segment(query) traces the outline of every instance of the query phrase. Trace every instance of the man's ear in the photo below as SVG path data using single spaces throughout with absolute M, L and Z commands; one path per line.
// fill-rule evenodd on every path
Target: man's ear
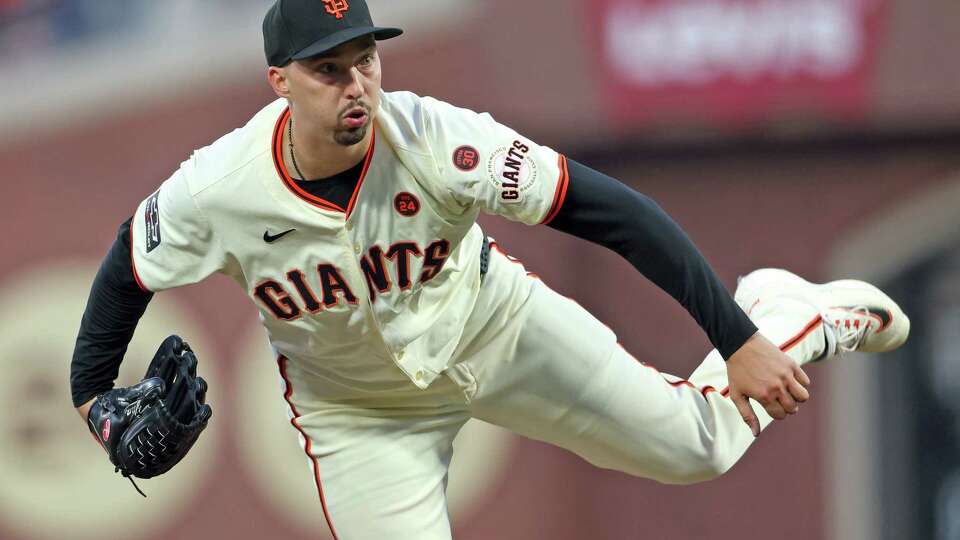
M 280 67 L 272 66 L 268 68 L 267 75 L 268 82 L 278 97 L 285 98 L 289 98 L 289 90 L 286 67 Z

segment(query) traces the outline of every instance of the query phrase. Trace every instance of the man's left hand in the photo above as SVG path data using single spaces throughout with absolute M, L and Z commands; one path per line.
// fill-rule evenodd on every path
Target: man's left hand
M 775 419 L 781 420 L 798 411 L 799 404 L 809 400 L 809 394 L 806 388 L 811 381 L 797 363 L 759 333 L 753 336 L 735 353 L 727 360 L 727 365 L 730 396 L 736 405 L 744 420 L 751 429 L 755 437 L 760 434 L 760 423 L 748 400 L 752 398 L 761 404 L 769 415 Z

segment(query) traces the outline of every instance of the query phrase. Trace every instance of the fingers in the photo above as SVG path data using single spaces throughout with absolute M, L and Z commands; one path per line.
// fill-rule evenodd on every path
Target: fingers
M 178 355 L 184 350 L 186 344 L 179 335 L 172 335 L 165 339 L 162 345 L 168 347 L 174 353 Z
M 196 357 L 193 352 L 189 350 L 184 351 L 180 357 L 180 361 L 184 363 L 187 368 L 187 372 L 190 377 L 195 378 L 196 376 L 198 362 Z
M 208 405 L 204 404 L 200 409 L 194 420 L 195 422 L 204 424 L 211 418 L 212 414 L 212 408 Z
M 164 400 L 172 415 L 181 419 L 187 418 L 192 415 L 191 404 L 187 398 L 188 393 L 192 382 L 188 373 L 188 366 L 180 364 L 175 382 Z
M 197 377 L 197 401 L 201 404 L 205 404 L 205 398 L 208 387 L 207 381 L 201 377 Z
M 131 402 L 139 399 L 143 399 L 147 401 L 151 401 L 157 398 L 164 393 L 165 387 L 165 383 L 162 379 L 154 377 L 142 381 L 126 389 L 126 394 L 124 397 L 125 401 Z
M 186 343 L 183 343 L 182 348 L 179 353 L 166 357 L 162 363 L 162 370 L 170 372 L 169 387 L 164 399 L 164 403 L 171 415 L 184 423 L 188 423 L 194 419 L 205 400 L 208 383 L 202 378 L 197 376 L 198 359 Z
M 745 423 L 749 426 L 755 438 L 758 437 L 760 433 L 760 428 L 759 421 L 749 402 L 748 398 L 742 394 L 731 391 L 731 397 Z
M 787 382 L 787 390 L 792 397 L 798 404 L 805 402 L 809 399 L 809 392 L 798 380 L 794 379 Z
M 806 402 L 809 398 L 809 394 L 805 388 L 796 380 L 792 378 L 788 378 L 781 386 L 776 388 L 769 393 L 766 398 L 760 401 L 770 415 L 777 420 L 782 420 L 788 415 L 796 414 L 799 409 L 799 403 Z
M 804 371 L 799 365 L 794 365 L 794 378 L 798 381 L 805 387 L 809 386 L 811 381 Z
M 758 399 L 770 416 L 778 420 L 783 420 L 788 415 L 796 414 L 799 410 L 799 404 L 807 401 L 810 397 L 809 392 L 805 387 L 804 381 L 809 385 L 809 378 L 798 367 L 793 373 L 793 377 L 787 376 L 783 381 L 782 385 L 771 390 L 765 395 Z
M 761 403 L 768 414 L 773 418 L 777 420 L 782 420 L 786 418 L 787 414 L 784 406 L 777 400 L 770 400 L 765 403 Z
M 174 354 L 178 354 L 179 340 L 178 336 L 168 336 L 159 346 L 149 365 L 147 372 L 146 377 L 160 376 L 169 381 L 161 371 L 164 369 L 163 363 L 166 358 L 168 358 Z
M 799 403 L 806 402 L 809 398 L 809 393 L 805 387 L 809 384 L 810 380 L 799 366 L 794 366 L 792 373 L 784 378 L 783 383 L 783 388 L 778 390 L 776 399 L 784 410 L 789 414 L 795 414 L 799 408 Z

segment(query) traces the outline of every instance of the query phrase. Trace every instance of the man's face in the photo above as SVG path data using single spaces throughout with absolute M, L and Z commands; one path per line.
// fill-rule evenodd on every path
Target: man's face
M 292 62 L 284 68 L 288 82 L 289 98 L 297 118 L 305 118 L 314 128 L 330 134 L 335 142 L 344 146 L 356 145 L 363 140 L 380 106 L 381 68 L 375 40 L 370 36 L 365 36 L 343 44 L 320 56 Z

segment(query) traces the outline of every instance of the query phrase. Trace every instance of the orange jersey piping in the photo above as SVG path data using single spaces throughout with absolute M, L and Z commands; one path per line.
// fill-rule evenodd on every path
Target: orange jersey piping
M 372 129 L 370 146 L 368 150 L 360 176 L 354 191 L 349 201 L 346 211 L 346 217 L 349 218 L 354 208 L 359 193 L 368 171 L 371 163 L 375 148 L 376 140 L 376 133 L 375 128 L 370 128 Z
M 311 453 L 312 442 L 310 438 L 299 424 L 298 420 L 300 415 L 291 399 L 293 391 L 292 385 L 287 374 L 287 365 L 288 359 L 281 355 L 278 358 L 278 366 L 286 387 L 284 397 L 293 414 L 291 423 L 296 430 L 303 436 L 305 443 L 304 450 L 308 457 L 313 463 L 315 482 L 319 495 L 323 512 L 329 528 L 335 540 L 339 539 L 330 517 L 321 481 L 319 461 Z
M 541 223 L 543 225 L 549 224 L 557 215 L 564 204 L 569 184 L 569 174 L 567 164 L 567 160 L 565 156 L 560 154 L 558 158 L 558 164 L 560 172 L 553 201 L 549 211 Z
M 131 220 L 129 237 L 130 245 L 130 257 L 132 274 L 138 286 L 143 292 L 152 293 L 148 288 L 146 288 L 139 276 L 137 271 L 134 256 L 134 252 L 135 248 L 133 232 L 134 228 L 135 219 Z

